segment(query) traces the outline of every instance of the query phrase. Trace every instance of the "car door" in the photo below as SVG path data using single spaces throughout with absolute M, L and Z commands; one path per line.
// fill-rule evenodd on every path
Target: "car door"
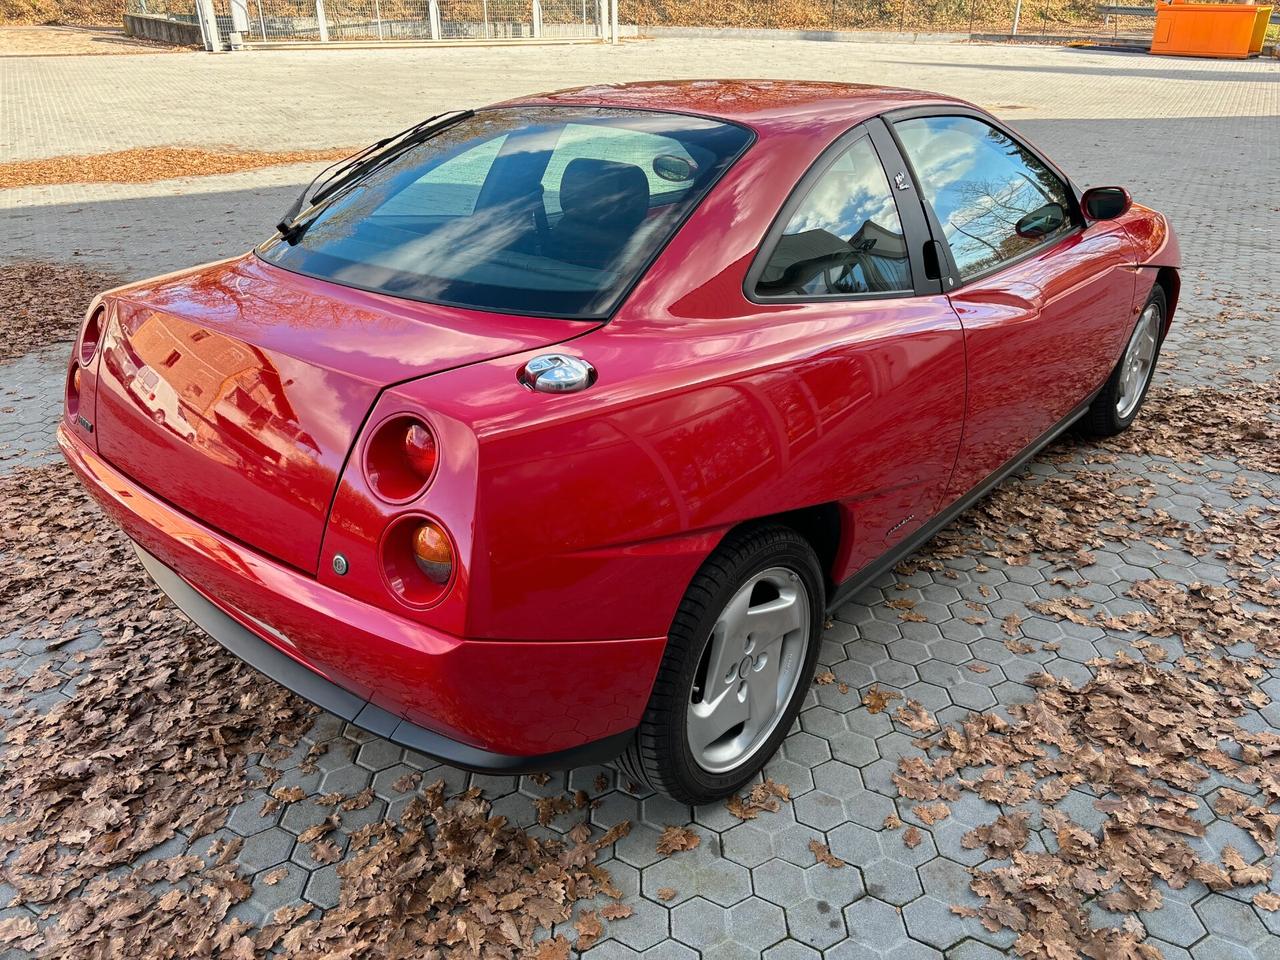
M 922 208 L 888 129 L 877 119 L 852 130 L 828 149 L 800 182 L 780 212 L 746 278 L 745 291 L 754 303 L 779 307 L 779 319 L 810 321 L 824 331 L 822 352 L 793 367 L 793 374 L 821 418 L 829 490 L 841 499 L 853 531 L 832 573 L 838 582 L 865 566 L 923 525 L 940 508 L 960 442 L 964 407 L 965 369 L 961 326 L 938 282 L 927 278 L 922 250 L 929 235 Z
M 942 240 L 939 273 L 963 326 L 968 368 L 968 392 L 964 437 L 950 489 L 952 499 L 977 486 L 1080 407 L 1103 382 L 1117 357 L 1131 321 L 1135 282 L 1134 257 L 1127 236 L 1118 224 L 1098 223 L 1086 228 L 1073 191 L 1066 179 L 1012 134 L 976 111 L 912 111 L 892 117 L 892 127 L 921 192 L 935 237 Z

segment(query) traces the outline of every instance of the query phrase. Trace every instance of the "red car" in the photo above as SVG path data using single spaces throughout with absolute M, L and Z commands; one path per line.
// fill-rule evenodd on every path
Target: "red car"
M 315 181 L 265 244 L 244 256 L 120 288 L 96 298 L 72 354 L 60 446 L 82 481 L 135 542 L 143 564 L 179 607 L 232 652 L 313 702 L 392 741 L 466 768 L 512 774 L 616 759 L 636 779 L 689 803 L 735 792 L 769 759 L 795 719 L 814 671 L 825 617 L 1073 423 L 1098 436 L 1125 430 L 1139 410 L 1179 294 L 1179 248 L 1166 219 L 1112 186 L 1082 191 L 1041 153 L 980 109 L 949 98 L 897 89 L 821 83 L 710 81 L 586 87 L 433 118 L 375 145 Z

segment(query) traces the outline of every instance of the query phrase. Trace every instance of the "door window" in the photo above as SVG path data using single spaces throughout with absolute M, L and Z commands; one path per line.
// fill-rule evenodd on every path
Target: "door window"
M 941 116 L 903 120 L 894 125 L 923 192 L 943 229 L 962 279 L 970 278 L 1064 234 L 1072 228 L 1067 185 L 1023 146 L 990 124 L 968 116 Z
M 911 292 L 912 279 L 902 225 L 886 175 L 869 139 L 864 136 L 840 155 L 819 178 L 791 214 L 756 283 L 755 294 L 762 297 Z

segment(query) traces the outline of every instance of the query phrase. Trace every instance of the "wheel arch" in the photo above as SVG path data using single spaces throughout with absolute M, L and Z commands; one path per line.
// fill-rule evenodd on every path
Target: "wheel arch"
M 736 532 L 775 524 L 788 527 L 805 539 L 814 550 L 823 573 L 824 589 L 828 599 L 835 588 L 834 571 L 844 533 L 844 523 L 839 505 L 834 501 L 762 516 L 738 523 L 726 531 L 725 539 Z
M 1181 283 L 1179 272 L 1175 267 L 1163 266 L 1157 269 L 1154 283 L 1162 287 L 1165 297 L 1166 305 L 1162 338 L 1167 334 L 1170 328 L 1179 297 Z

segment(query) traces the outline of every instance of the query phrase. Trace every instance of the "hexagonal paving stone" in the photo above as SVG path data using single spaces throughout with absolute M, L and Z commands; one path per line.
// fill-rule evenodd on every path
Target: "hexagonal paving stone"
M 642 870 L 642 886 L 645 896 L 656 899 L 658 889 L 670 888 L 678 893 L 671 903 L 678 904 L 695 897 L 702 897 L 723 907 L 728 907 L 751 895 L 750 873 L 747 868 L 709 849 L 711 845 L 705 841 L 696 849 L 669 856 Z
M 817 950 L 793 940 L 788 939 L 771 947 L 762 954 L 763 960 L 820 960 L 820 955 Z
M 900 913 L 894 906 L 869 896 L 847 907 L 844 913 L 849 938 L 826 953 L 826 957 L 838 960 L 852 960 L 867 956 L 888 957 L 892 951 L 910 944 Z
M 674 937 L 685 944 L 699 950 L 704 950 L 728 939 L 728 909 L 699 897 L 695 897 L 680 904 L 671 910 L 671 930 Z
M 280 864 L 289 859 L 295 844 L 295 836 L 281 827 L 274 827 L 246 838 L 236 860 L 245 871 L 255 873 Z
M 1008 948 L 1017 937 L 1011 929 L 992 934 L 979 924 L 955 914 L 951 906 L 981 907 L 984 901 L 969 889 L 970 873 L 963 865 L 942 857 L 937 857 L 919 867 L 918 872 L 925 894 L 903 907 L 903 917 L 908 933 L 913 939 L 933 946 L 944 951 L 968 937 L 976 937 L 991 944 Z

